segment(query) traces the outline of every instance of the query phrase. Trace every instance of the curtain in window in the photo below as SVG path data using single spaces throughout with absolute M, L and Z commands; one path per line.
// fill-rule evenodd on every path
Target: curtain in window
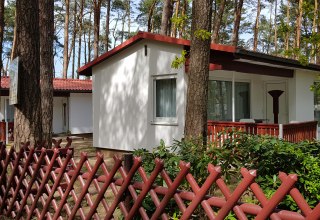
M 176 79 L 158 79 L 155 81 L 156 85 L 156 117 L 176 117 Z
M 211 120 L 232 121 L 232 83 L 228 81 L 215 81 L 211 80 L 210 82 L 209 80 L 208 101 L 208 119 Z

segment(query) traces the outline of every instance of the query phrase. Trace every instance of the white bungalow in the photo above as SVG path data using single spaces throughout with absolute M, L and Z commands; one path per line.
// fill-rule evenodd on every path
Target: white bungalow
M 182 50 L 190 50 L 190 41 L 143 32 L 139 33 L 112 50 L 106 53 L 79 69 L 79 73 L 83 75 L 92 76 L 93 84 L 93 145 L 96 147 L 120 150 L 131 150 L 142 147 L 150 149 L 159 144 L 161 138 L 168 144 L 172 144 L 173 140 L 183 138 L 185 116 L 188 66 L 184 66 L 178 69 L 171 68 L 171 64 L 175 57 L 181 55 Z M 260 125 L 275 127 L 274 123 L 282 125 L 274 134 L 285 136 L 283 125 L 292 122 L 314 121 L 314 94 L 309 88 L 315 81 L 317 76 L 320 72 L 320 66 L 314 65 L 305 66 L 294 60 L 277 57 L 249 51 L 231 46 L 212 44 L 210 59 L 210 75 L 208 109 L 208 117 L 211 133 L 216 130 L 217 123 L 222 121 L 225 127 L 244 126 L 248 122 L 255 122 L 255 133 L 264 133 L 259 131 Z M 282 93 L 279 98 L 279 114 L 274 114 L 276 102 L 268 92 L 281 89 Z M 313 128 L 308 128 L 312 134 L 310 138 L 315 138 L 315 123 L 312 123 Z M 294 127 L 302 127 L 301 122 Z
M 92 80 L 62 79 L 55 78 L 53 81 L 54 90 L 53 107 L 53 133 L 57 134 L 64 133 L 75 134 L 92 133 Z M 13 127 L 14 115 L 14 107 L 9 104 L 9 97 L 10 77 L 1 77 L 1 92 L 0 115 L 0 120 L 2 124 L 8 121 L 9 127 Z M 0 130 L 0 137 L 1 141 L 5 141 L 5 137 L 3 125 Z

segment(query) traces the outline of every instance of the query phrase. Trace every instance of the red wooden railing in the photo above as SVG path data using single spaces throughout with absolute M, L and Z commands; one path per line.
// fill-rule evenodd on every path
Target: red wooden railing
M 236 122 L 209 121 L 208 122 L 208 139 L 213 142 L 222 143 L 229 136 L 226 134 L 222 134 L 223 132 L 228 133 L 232 131 L 241 131 L 249 134 L 262 135 L 267 135 L 277 137 L 287 141 L 296 143 L 300 141 L 307 140 L 313 140 L 317 138 L 317 122 L 313 121 L 298 123 L 294 123 L 281 125 L 275 124 L 258 123 Z
M 317 121 L 311 121 L 307 122 L 298 123 L 284 124 L 283 127 L 283 139 L 288 141 L 297 143 L 298 142 L 305 140 L 313 140 L 317 138 Z
M 256 170 L 241 169 L 242 179 L 238 186 L 232 191 L 226 184 L 221 176 L 220 167 L 208 164 L 208 176 L 203 185 L 199 186 L 195 178 L 190 173 L 190 163 L 180 162 L 180 171 L 172 180 L 164 168 L 164 162 L 158 159 L 155 160 L 155 167 L 150 176 L 146 174 L 140 157 L 134 158 L 131 168 L 127 170 L 119 158 L 114 157 L 114 164 L 111 168 L 105 163 L 101 154 L 97 154 L 92 167 L 85 153 L 82 153 L 79 162 L 73 159 L 71 151 L 60 153 L 64 149 L 58 148 L 51 150 L 44 149 L 38 150 L 26 146 L 16 153 L 12 148 L 9 152 L 3 145 L 0 152 L 0 213 L 17 219 L 30 219 L 35 217 L 39 219 L 108 219 L 117 218 L 132 219 L 136 217 L 143 219 L 170 219 L 165 210 L 169 202 L 175 202 L 181 213 L 180 219 L 189 219 L 197 207 L 202 207 L 208 219 L 223 220 L 232 210 L 239 219 L 247 219 L 247 215 L 255 216 L 255 219 L 319 219 L 320 213 L 320 202 L 315 208 L 311 209 L 300 193 L 294 186 L 298 175 L 281 173 L 279 177 L 282 183 L 278 189 L 270 198 L 266 197 L 259 185 L 255 182 Z M 291 196 L 301 211 L 297 212 L 286 210 L 278 210 L 277 206 L 287 195 Z M 255 204 L 242 202 L 242 195 L 246 194 L 249 189 L 259 202 Z M 150 196 L 155 211 L 148 214 L 142 203 Z M 208 191 L 213 185 L 223 193 L 220 197 L 207 195 Z M 190 185 L 191 191 L 184 191 L 178 188 L 185 180 Z M 165 184 L 159 186 L 154 183 L 157 178 L 161 178 Z M 134 181 L 134 175 L 139 175 L 143 181 Z M 125 203 L 127 196 L 131 197 L 131 203 Z

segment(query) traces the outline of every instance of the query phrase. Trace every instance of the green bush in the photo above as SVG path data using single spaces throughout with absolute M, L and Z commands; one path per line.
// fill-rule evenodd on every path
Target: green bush
M 273 137 L 252 135 L 236 132 L 232 132 L 227 134 L 220 134 L 229 136 L 220 147 L 210 144 L 204 146 L 198 143 L 204 143 L 200 140 L 186 141 L 175 141 L 172 146 L 165 146 L 163 140 L 160 145 L 151 152 L 144 150 L 135 150 L 134 155 L 142 156 L 145 170 L 149 173 L 154 169 L 154 158 L 161 158 L 165 163 L 165 169 L 173 180 L 176 175 L 179 171 L 178 165 L 180 160 L 186 161 L 191 163 L 191 172 L 200 186 L 205 181 L 208 175 L 207 166 L 210 163 L 221 166 L 222 173 L 226 181 L 232 186 L 236 186 L 241 179 L 240 172 L 240 167 L 245 167 L 248 169 L 256 169 L 258 174 L 256 181 L 269 199 L 282 183 L 277 177 L 280 170 L 288 174 L 293 173 L 298 174 L 298 181 L 295 186 L 302 194 L 311 207 L 315 207 L 320 200 L 320 143 L 316 141 L 312 142 L 303 142 L 296 144 L 283 141 Z M 283 209 L 294 210 L 298 209 L 295 203 L 291 197 L 287 195 L 286 199 L 277 207 Z M 181 187 L 187 190 L 190 189 L 186 182 Z M 178 209 L 171 207 L 173 209 L 171 214 L 175 215 Z M 163 184 L 163 180 L 159 177 L 157 184 Z M 208 192 L 213 194 L 213 191 Z

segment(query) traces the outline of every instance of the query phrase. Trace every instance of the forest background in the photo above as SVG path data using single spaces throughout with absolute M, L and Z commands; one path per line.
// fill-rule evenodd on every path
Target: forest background
M 79 78 L 76 71 L 80 67 L 134 35 L 139 31 L 146 31 L 154 33 L 159 33 L 173 37 L 190 39 L 192 5 L 190 0 L 55 0 L 54 19 L 55 36 L 54 41 L 54 48 L 55 66 L 53 72 L 55 77 L 70 78 Z M 299 60 L 302 64 L 313 63 L 320 64 L 320 11 L 318 7 L 320 0 L 214 0 L 213 5 L 211 42 L 215 43 L 232 45 L 259 52 Z M 6 75 L 10 61 L 15 49 L 15 14 L 16 0 L 0 0 L 0 5 L 4 4 L 4 23 L 0 22 L 0 31 L 3 30 L 3 46 L 0 63 L 1 75 Z M 163 19 L 167 19 L 166 27 L 163 27 Z

